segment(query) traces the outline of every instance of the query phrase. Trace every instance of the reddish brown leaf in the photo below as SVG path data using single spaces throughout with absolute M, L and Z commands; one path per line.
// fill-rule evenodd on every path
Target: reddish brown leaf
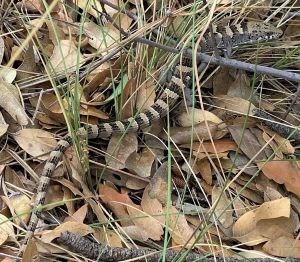
M 275 161 L 271 161 L 264 163 L 258 163 L 258 166 L 260 166 L 264 174 L 270 179 L 271 179 L 280 184 L 284 184 L 286 186 L 287 190 L 294 193 L 299 197 L 300 195 L 300 164 L 298 161 L 288 160 L 277 161 L 273 160 Z

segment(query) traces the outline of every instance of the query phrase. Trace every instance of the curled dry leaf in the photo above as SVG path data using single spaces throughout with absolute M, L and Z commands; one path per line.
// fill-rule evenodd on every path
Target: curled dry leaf
M 177 120 L 180 126 L 185 127 L 189 127 L 193 125 L 193 124 L 196 125 L 205 121 L 212 122 L 210 123 L 220 124 L 223 122 L 219 117 L 212 113 L 208 111 L 195 108 L 191 107 L 188 107 L 188 111 L 186 113 L 186 111 L 178 115 Z
M 17 74 L 17 70 L 13 68 L 3 68 L 1 69 L 0 70 L 0 75 L 2 75 L 3 80 L 8 83 L 12 83 L 16 78 Z M 16 88 L 11 90 L 13 92 L 14 92 L 16 97 L 18 98 L 19 96 L 18 90 Z
M 82 55 L 78 50 L 78 49 L 75 45 L 71 40 L 60 40 L 58 44 L 55 46 L 51 57 L 50 58 L 50 63 L 49 68 L 53 69 L 56 73 L 67 72 L 73 72 L 76 68 L 76 66 L 80 66 L 84 59 Z
M 299 197 L 300 197 L 300 166 L 299 161 L 287 160 L 277 161 L 273 160 L 275 161 L 269 161 L 265 163 L 259 163 L 257 164 L 261 169 L 265 176 L 266 176 L 270 179 L 271 179 L 280 184 L 284 184 L 287 190 L 294 193 L 295 194 Z
M 0 79 L 0 94 L 1 92 L 0 101 L 0 106 L 9 113 L 10 116 L 21 125 L 27 125 L 28 123 L 28 119 L 24 109 L 20 103 L 20 99 L 18 95 L 18 91 L 16 87 L 15 86 Z
M 2 245 L 10 237 L 15 238 L 15 235 L 13 227 L 13 223 L 5 216 L 1 214 L 0 215 L 0 233 L 1 231 L 0 238 L 0 245 Z
M 274 141 L 276 142 L 277 146 L 276 151 L 280 150 L 282 153 L 287 154 L 294 154 L 295 152 L 295 148 L 291 145 L 291 141 L 287 139 L 280 136 L 280 135 L 273 131 L 269 129 L 262 126 L 258 127 L 261 128 L 263 131 L 271 136 L 274 136 Z M 268 141 L 267 139 L 266 142 Z
M 95 23 L 94 23 L 90 21 L 89 22 L 85 22 L 83 27 L 84 33 L 87 36 L 89 40 L 89 44 L 99 52 L 101 52 L 116 43 L 119 43 L 121 39 L 120 38 L 121 35 L 118 29 L 109 22 L 102 26 L 101 27 Z M 126 31 L 131 23 L 132 19 L 130 18 L 126 15 L 122 13 L 119 13 L 114 15 L 112 19 L 118 23 L 122 26 L 122 29 Z
M 22 149 L 32 156 L 36 157 L 41 160 L 45 160 L 49 157 L 48 156 L 44 155 L 53 150 L 57 143 L 53 135 L 49 132 L 39 129 L 23 129 L 14 134 L 13 136 L 16 141 Z
M 152 78 L 150 78 L 141 84 L 141 85 L 138 90 L 136 101 L 136 105 L 137 109 L 142 110 L 149 108 L 150 106 L 154 104 L 155 96 L 155 86 L 154 79 Z
M 244 244 L 250 246 L 256 245 L 271 239 L 274 239 L 282 235 L 286 235 L 288 236 L 292 235 L 291 222 L 289 218 L 290 216 L 290 198 L 282 198 L 280 199 L 263 203 L 261 206 L 254 210 L 248 212 L 241 216 L 236 222 L 233 227 L 233 236 L 238 240 Z
M 137 150 L 138 143 L 137 139 L 137 135 L 133 133 L 127 133 L 129 134 L 121 135 L 113 135 L 110 140 L 107 149 L 107 153 L 105 156 L 106 162 L 107 164 L 115 169 L 121 169 L 125 168 L 126 164 L 125 166 L 126 161 L 131 154 Z

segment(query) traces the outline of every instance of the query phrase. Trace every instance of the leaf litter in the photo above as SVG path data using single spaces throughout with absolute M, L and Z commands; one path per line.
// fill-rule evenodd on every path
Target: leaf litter
M 300 171 L 298 135 L 285 136 L 287 130 L 296 130 L 299 125 L 299 100 L 292 82 L 266 75 L 262 76 L 241 69 L 207 66 L 200 81 L 191 78 L 195 90 L 181 104 L 164 119 L 137 134 L 128 133 L 91 141 L 76 141 L 59 162 L 47 192 L 45 206 L 35 235 L 22 256 L 25 262 L 33 257 L 55 259 L 61 254 L 71 257 L 69 251 L 56 247 L 57 240 L 65 231 L 92 238 L 100 243 L 115 247 L 137 248 L 144 247 L 182 251 L 190 249 L 204 256 L 213 254 L 227 259 L 231 256 L 256 257 L 300 258 L 298 234 L 300 227 Z M 6 16 L 1 29 L 0 46 L 1 77 L 0 82 L 0 133 L 1 141 L 0 162 L 1 184 L 0 242 L 3 254 L 17 256 L 16 248 L 22 243 L 38 185 L 38 177 L 49 154 L 63 135 L 85 124 L 124 119 L 152 105 L 163 88 L 162 78 L 172 66 L 171 54 L 140 43 L 123 45 L 132 35 L 147 38 L 159 21 L 163 3 L 144 1 L 142 6 L 131 0 L 129 4 L 118 1 L 109 2 L 144 18 L 139 22 L 105 3 L 85 1 L 58 1 L 45 19 L 40 16 L 48 10 L 39 0 L 21 1 L 11 6 L 4 4 L 11 12 L 1 14 Z M 283 38 L 270 43 L 242 46 L 232 54 L 234 59 L 256 64 L 293 70 L 299 70 L 298 54 L 299 30 L 296 17 L 285 19 L 285 11 L 280 9 L 280 2 L 258 4 L 252 13 L 251 5 L 241 8 L 239 2 L 221 1 L 217 6 L 216 13 L 222 16 L 230 13 L 232 17 L 244 15 L 251 20 L 268 20 L 275 24 L 280 21 L 284 33 Z M 161 31 L 156 40 L 163 45 L 169 45 L 163 37 L 166 32 L 180 40 L 195 33 L 186 16 L 190 2 L 185 7 L 180 1 L 162 26 L 167 32 Z M 290 127 L 283 132 L 274 128 L 273 118 L 258 120 L 257 109 L 267 110 L 281 124 Z M 203 25 L 207 15 L 203 10 L 198 10 L 197 23 Z M 27 42 L 19 57 L 14 57 L 23 42 Z M 130 36 L 124 38 L 119 27 Z M 34 36 L 30 35 L 30 30 L 37 30 Z M 114 52 L 120 46 L 122 51 Z M 150 31 L 149 24 L 155 25 Z

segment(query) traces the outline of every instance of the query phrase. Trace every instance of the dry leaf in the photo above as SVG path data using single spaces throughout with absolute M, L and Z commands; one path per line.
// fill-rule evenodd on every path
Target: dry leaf
M 1 112 L 0 113 L 0 137 L 4 135 L 7 131 L 9 126 L 6 122 Z
M 83 57 L 74 43 L 70 40 L 60 40 L 59 42 L 54 48 L 52 56 L 50 58 L 50 62 L 49 67 L 57 73 L 67 72 L 71 72 L 75 71 L 76 67 L 80 66 L 81 63 L 83 63 Z
M 168 163 L 164 162 L 157 170 L 151 179 L 149 185 L 149 191 L 148 193 L 150 198 L 155 199 L 157 199 L 160 203 L 165 204 L 167 200 L 166 193 L 168 189 Z
M 13 224 L 10 219 L 9 219 L 5 216 L 1 214 L 0 215 L 0 233 L 1 231 L 0 238 L 0 245 L 1 245 L 6 242 L 5 241 L 9 239 L 9 237 L 15 238 L 14 227 L 13 229 Z
M 28 119 L 23 107 L 22 106 L 19 100 L 20 100 L 19 97 L 18 92 L 15 86 L 4 81 L 0 79 L 0 94 L 1 92 L 0 101 L 0 105 L 3 109 L 7 111 L 10 116 L 21 125 L 27 125 L 28 123 Z
M 155 198 L 151 198 L 149 195 L 149 191 L 150 185 L 148 185 L 144 190 L 141 202 L 141 206 L 144 211 L 148 214 L 152 216 L 162 224 L 160 225 L 164 225 L 165 221 L 165 215 L 163 212 L 163 208 L 161 203 Z
M 300 163 L 299 161 L 287 160 L 283 160 L 281 161 L 269 161 L 265 163 L 257 163 L 257 164 L 261 169 L 264 174 L 270 179 L 271 179 L 280 184 L 284 184 L 286 186 L 287 190 L 294 193 L 299 197 L 300 195 Z
M 113 230 L 108 229 L 104 226 L 98 229 L 94 232 L 94 236 L 101 244 L 105 244 L 110 246 L 111 247 L 123 247 L 122 242 L 122 237 L 121 239 L 119 234 L 118 234 Z
M 31 199 L 27 196 L 23 194 L 18 194 L 10 197 L 9 202 L 10 203 L 9 208 L 11 208 L 12 213 L 16 215 L 16 217 L 14 220 L 14 222 L 18 225 L 20 225 L 23 221 L 26 225 L 30 217 L 30 212 L 32 209 L 31 203 Z
M 138 142 L 137 141 L 137 135 L 134 133 L 127 133 L 129 134 L 121 135 L 113 135 L 110 140 L 107 148 L 107 152 L 105 156 L 106 162 L 107 164 L 115 169 L 122 169 L 126 167 L 125 163 L 128 158 L 133 152 L 137 151 Z
M 238 97 L 233 97 L 225 95 L 221 95 L 221 96 L 216 97 L 213 99 L 215 102 L 215 106 L 217 106 L 226 110 L 226 109 L 231 111 L 235 113 L 249 115 L 249 116 L 253 116 L 254 114 L 254 110 L 256 107 L 248 101 Z
M 88 35 L 89 43 L 90 45 L 98 51 L 100 52 L 106 49 L 115 43 L 120 41 L 120 34 L 118 30 L 110 24 L 107 24 L 103 27 L 102 25 L 101 27 L 95 23 L 91 22 L 85 22 L 84 25 L 84 33 L 87 37 Z
M 99 194 L 101 199 L 109 208 L 120 221 L 121 225 L 124 226 L 129 226 L 134 224 L 131 220 L 127 210 L 126 205 L 132 205 L 138 208 L 139 206 L 134 204 L 127 194 L 121 194 L 111 187 L 107 185 L 100 184 L 99 189 Z
M 129 170 L 141 177 L 148 177 L 151 175 L 151 171 L 153 163 L 155 159 L 155 156 L 151 150 L 146 149 L 139 153 L 133 152 L 127 159 L 125 163 L 125 167 Z
M 87 214 L 88 209 L 88 205 L 86 204 L 82 206 L 75 212 L 75 213 L 65 219 L 64 222 L 71 221 L 76 222 L 83 223 L 84 220 Z
M 155 96 L 156 98 L 155 91 L 155 86 L 154 79 L 152 78 L 150 78 L 148 79 L 140 85 L 137 93 L 136 104 L 137 109 L 141 110 L 142 111 L 148 108 L 152 105 L 154 104 Z
M 205 159 L 198 160 L 197 163 L 196 163 L 200 173 L 200 175 L 208 185 L 212 185 L 212 174 L 211 165 L 208 159 L 205 158 Z
M 132 225 L 130 226 L 122 227 L 122 230 L 131 238 L 135 240 L 137 240 L 143 242 L 147 241 L 149 238 L 148 232 L 144 230 L 138 226 L 134 225 Z
M 199 124 L 194 126 L 194 128 L 188 127 L 171 127 L 170 130 L 171 141 L 177 144 L 183 144 L 190 143 L 191 141 L 192 136 L 194 141 L 209 140 L 210 138 L 210 133 L 213 138 L 218 139 L 224 136 L 227 132 L 228 131 L 224 130 L 225 126 L 221 126 L 213 123 L 208 122 L 208 124 L 209 130 L 207 130 L 206 124 L 203 122 Z M 164 133 L 163 132 L 162 137 L 166 140 L 168 139 L 168 135 Z
M 62 233 L 67 231 L 78 234 L 82 236 L 84 236 L 88 234 L 92 233 L 95 231 L 89 226 L 81 223 L 75 222 L 74 222 L 68 221 L 70 222 L 66 222 L 58 226 L 54 229 L 50 231 L 46 231 L 46 232 L 42 234 L 41 239 L 44 243 L 51 243 L 55 238 L 60 237 L 60 236 Z
M 26 152 L 32 156 L 36 157 L 41 160 L 45 160 L 49 157 L 46 154 L 52 151 L 56 145 L 57 143 L 53 136 L 54 135 L 49 132 L 39 129 L 22 129 L 13 135 L 14 138 L 21 148 L 26 151 Z
M 257 139 L 249 129 L 244 129 L 239 126 L 229 126 L 228 128 L 230 132 L 232 137 L 236 143 L 246 156 L 250 159 L 259 160 L 263 160 L 267 158 L 263 150 L 261 152 L 262 146 L 258 141 Z M 261 151 L 255 158 L 253 157 L 260 151 Z
M 205 152 L 210 153 L 219 153 L 226 152 L 232 150 L 237 150 L 237 146 L 235 142 L 231 140 L 227 139 L 218 139 L 220 140 L 215 140 L 213 143 L 209 141 L 201 143 L 202 142 L 194 142 L 192 145 L 193 150 L 195 155 L 196 155 L 199 153 Z M 189 148 L 192 146 L 189 144 L 185 144 L 181 146 L 184 148 Z
M 250 246 L 256 245 L 263 242 L 273 238 L 279 237 L 285 230 L 286 234 L 290 235 L 290 232 L 287 231 L 290 213 L 290 200 L 287 198 L 282 198 L 280 199 L 263 203 L 261 206 L 254 210 L 250 211 L 246 213 L 237 220 L 233 227 L 233 236 L 238 240 L 244 244 Z M 270 227 L 274 227 L 276 231 L 271 234 L 268 231 Z M 278 230 L 281 224 L 281 230 Z
M 177 120 L 180 126 L 185 127 L 189 127 L 193 125 L 193 124 L 196 125 L 205 121 L 206 121 L 217 124 L 221 124 L 223 121 L 218 117 L 214 114 L 208 111 L 195 108 L 191 107 L 188 107 L 188 112 L 184 112 L 180 114 L 177 116 Z
M 268 253 L 275 256 L 283 257 L 300 258 L 300 240 L 285 236 L 280 236 L 277 238 L 273 239 L 269 241 L 263 246 L 263 250 Z
M 127 206 L 127 210 L 133 223 L 141 229 L 147 232 L 148 237 L 152 239 L 157 241 L 161 239 L 161 237 L 164 233 L 163 228 L 159 221 L 145 212 L 135 207 Z
M 169 210 L 167 208 L 163 208 L 165 213 L 169 212 L 169 226 L 170 234 L 172 238 L 176 243 L 180 245 L 184 245 L 187 244 L 187 247 L 194 244 L 196 239 L 193 235 L 194 231 L 188 224 L 185 215 L 181 214 L 174 206 L 171 206 Z
M 212 192 L 212 204 L 215 205 L 216 201 L 218 201 L 214 211 L 219 222 L 226 228 L 227 228 L 231 227 L 233 223 L 233 219 L 232 212 L 233 211 L 230 199 L 226 196 L 226 192 L 223 191 L 221 187 L 215 186 L 214 185 Z

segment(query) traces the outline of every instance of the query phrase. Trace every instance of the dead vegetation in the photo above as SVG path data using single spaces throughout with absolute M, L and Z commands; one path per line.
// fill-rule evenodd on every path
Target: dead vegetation
M 153 262 L 164 256 L 167 261 L 178 261 L 215 258 L 219 261 L 240 258 L 253 258 L 280 261 L 286 258 L 300 258 L 299 226 L 300 204 L 299 119 L 300 106 L 299 63 L 299 1 L 177 1 L 168 3 L 157 1 L 79 1 L 1 0 L 0 70 L 0 170 L 1 174 L 0 255 L 4 261 L 30 261 L 35 256 L 38 261 L 88 259 L 96 260 L 105 249 L 112 257 L 101 256 L 101 261 L 123 260 L 154 253 Z M 189 56 L 202 61 L 201 70 L 195 70 L 190 88 L 169 116 L 140 133 L 130 133 L 89 141 L 81 141 L 75 133 L 80 126 L 130 117 L 153 104 L 167 82 L 168 74 L 175 62 L 183 57 L 178 52 L 184 49 Z M 212 24 L 236 24 L 244 19 L 271 23 L 283 30 L 283 36 L 273 41 L 240 46 L 232 51 L 229 58 L 209 57 L 213 54 L 195 54 L 195 45 Z M 74 146 L 68 149 L 54 172 L 35 236 L 30 242 L 22 258 L 17 258 L 32 210 L 40 175 L 46 160 L 59 139 L 67 133 L 73 134 Z M 85 245 L 93 248 L 91 252 L 79 251 Z M 70 236 L 76 239 L 77 246 L 70 246 Z

